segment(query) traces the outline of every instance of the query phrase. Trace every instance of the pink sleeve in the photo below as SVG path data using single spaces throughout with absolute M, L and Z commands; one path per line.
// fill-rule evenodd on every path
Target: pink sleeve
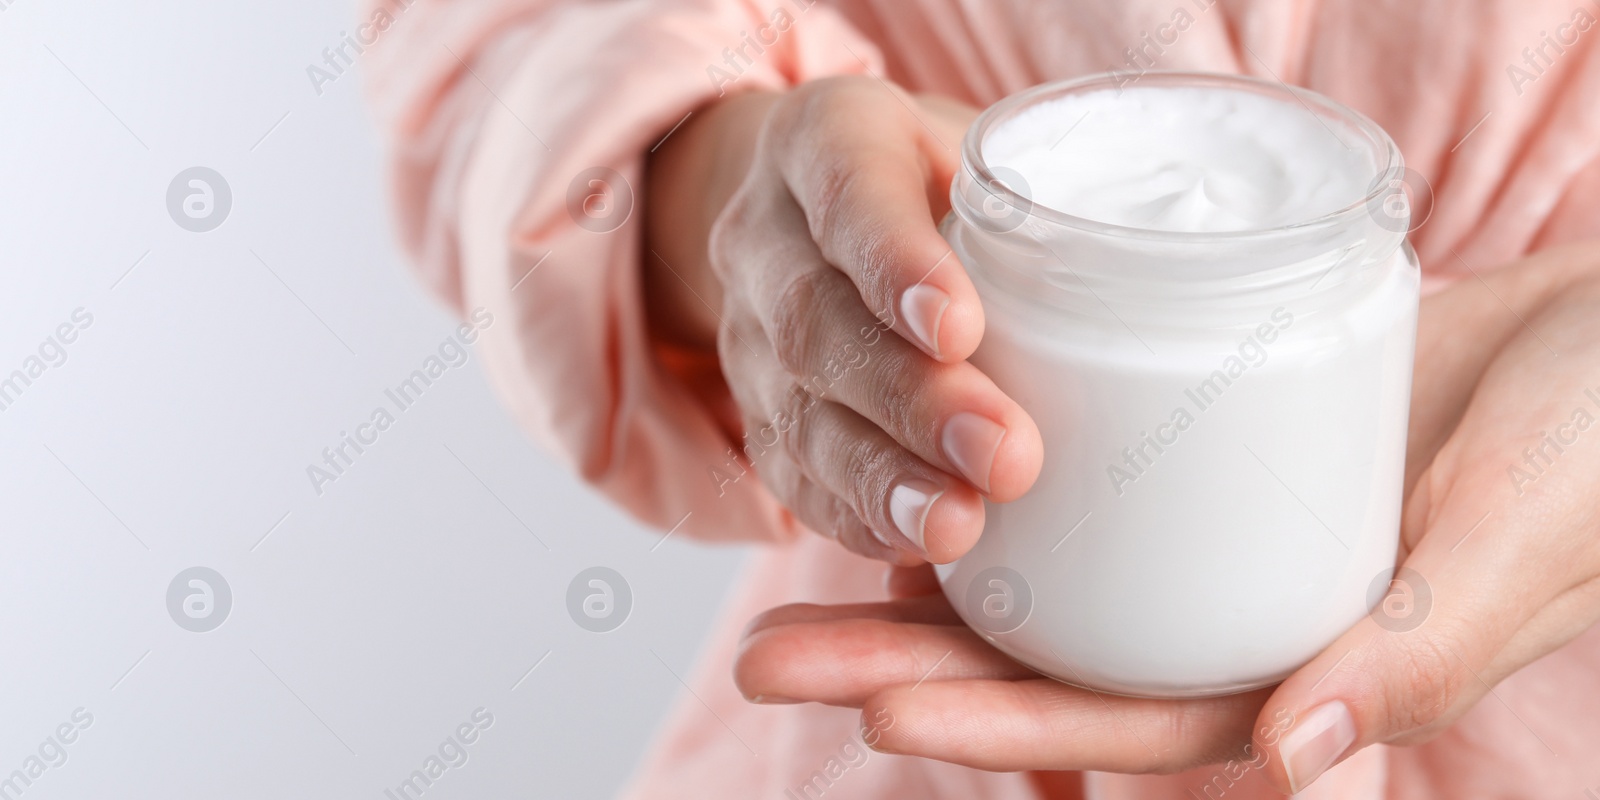
M 765 11 L 744 0 L 561 2 L 533 0 L 397 0 L 396 4 L 369 2 L 363 17 L 377 37 L 362 57 L 370 72 L 368 88 L 389 141 L 401 236 L 427 284 L 460 314 L 482 306 L 495 318 L 478 345 L 492 383 L 511 413 L 530 434 L 599 489 L 647 523 L 709 538 L 789 538 L 799 526 L 731 456 L 733 443 L 705 388 L 693 389 L 692 371 L 649 340 L 641 294 L 642 211 L 636 206 L 617 229 L 601 233 L 578 225 L 584 214 L 569 210 L 569 187 L 578 186 L 580 203 L 593 168 L 614 170 L 612 208 L 628 193 L 641 202 L 644 158 L 687 114 L 726 91 L 781 88 L 815 77 L 881 69 L 880 53 L 830 8 L 807 0 L 782 0 Z

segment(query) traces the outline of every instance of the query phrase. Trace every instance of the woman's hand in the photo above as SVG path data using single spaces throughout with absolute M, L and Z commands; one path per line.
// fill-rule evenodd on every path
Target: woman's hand
M 654 277 L 656 286 L 671 287 L 675 278 L 696 297 L 676 304 L 692 314 L 694 302 L 713 307 L 706 295 L 721 294 L 714 327 L 722 370 L 745 423 L 744 451 L 760 478 L 803 523 L 858 553 L 899 563 L 948 562 L 967 552 L 983 528 L 982 495 L 1002 502 L 1020 496 L 1035 480 L 1042 458 L 1041 439 L 1030 417 L 966 359 L 977 346 L 984 324 L 976 291 L 934 224 L 948 208 L 947 190 L 960 158 L 955 148 L 974 111 L 951 103 L 919 99 L 872 77 L 852 77 L 810 82 L 783 96 L 737 100 L 762 118 L 709 112 L 695 128 L 680 133 L 652 167 L 651 207 L 683 220 L 651 219 L 651 242 L 676 243 L 696 262 L 687 230 L 711 213 L 674 207 L 674 191 L 699 184 L 696 163 L 712 167 L 729 139 L 718 130 L 760 131 L 742 181 L 724 205 L 718 201 L 705 259 L 715 275 L 715 290 L 680 274 Z M 674 274 L 677 256 L 657 249 L 649 257 Z M 716 196 L 698 187 L 689 197 Z
M 889 710 L 897 724 L 877 736 L 877 748 L 996 770 L 1038 769 L 1170 772 L 1230 758 L 1261 770 L 1280 790 L 1301 790 L 1331 765 L 1370 743 L 1424 743 L 1455 721 L 1507 675 L 1568 642 L 1600 619 L 1600 319 L 1600 245 L 1550 251 L 1460 284 L 1423 302 L 1408 461 L 1409 496 L 1402 526 L 1402 565 L 1386 602 L 1279 687 L 1237 696 L 1193 701 L 1153 701 L 1101 695 L 1037 677 L 1003 656 L 962 625 L 932 583 L 931 571 L 896 571 L 890 588 L 901 599 L 863 606 L 791 606 L 770 611 L 751 626 L 735 671 L 744 694 L 863 707 L 865 720 Z

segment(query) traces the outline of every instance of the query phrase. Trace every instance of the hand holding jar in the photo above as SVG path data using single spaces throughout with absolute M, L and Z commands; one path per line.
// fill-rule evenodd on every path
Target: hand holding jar
M 1481 699 L 1494 682 L 1592 625 L 1600 555 L 1583 527 L 1597 494 L 1593 458 L 1514 488 L 1505 483 L 1506 457 L 1527 431 L 1566 423 L 1600 363 L 1600 331 L 1579 311 L 1600 287 L 1600 255 L 1578 249 L 1552 253 L 1429 298 L 1417 320 L 1415 259 L 1402 244 L 1407 221 L 1384 218 L 1383 175 L 1398 174 L 1398 157 L 1383 132 L 1312 97 L 1300 134 L 1314 121 L 1367 168 L 1352 204 L 1316 195 L 1329 181 L 1307 173 L 1277 194 L 1249 157 L 1231 174 L 1154 169 L 1139 203 L 1106 191 L 1067 196 L 982 164 L 988 153 L 969 141 L 965 170 L 942 147 L 966 114 L 863 80 L 840 80 L 749 103 L 765 122 L 742 185 L 720 211 L 709 257 L 720 277 L 693 294 L 724 300 L 697 335 L 714 335 L 748 432 L 777 434 L 745 443 L 760 476 L 809 526 L 858 552 L 897 563 L 888 604 L 776 609 L 751 625 L 736 673 L 745 695 L 854 706 L 898 720 L 875 746 L 986 769 L 1168 772 L 1208 763 L 1242 764 L 1295 791 L 1366 743 L 1426 741 Z M 694 169 L 694 145 L 736 125 L 710 116 L 679 143 L 682 170 Z M 932 226 L 951 180 L 957 204 L 941 242 Z M 1069 179 L 1092 185 L 1099 164 L 1074 163 Z M 953 566 L 910 568 L 918 558 Z M 1413 332 L 1420 357 L 1412 386 Z
M 989 325 L 973 360 L 1040 422 L 1045 458 L 1034 490 L 1013 503 L 990 506 L 983 539 L 954 566 L 896 570 L 890 582 L 895 601 L 869 606 L 777 608 L 750 627 L 736 674 L 745 694 L 860 707 L 898 720 L 877 747 L 989 769 L 1172 772 L 1217 761 L 1295 792 L 1366 744 L 1428 741 L 1484 697 L 1496 681 L 1572 639 L 1600 618 L 1593 588 L 1600 564 L 1589 516 L 1600 493 L 1600 452 L 1575 447 L 1600 410 L 1600 329 L 1585 312 L 1600 295 L 1600 254 L 1585 246 L 1549 252 L 1430 297 L 1415 317 L 1415 259 L 1401 243 L 1407 223 L 1386 218 L 1382 176 L 1399 173 L 1397 155 L 1380 130 L 1328 107 L 1327 135 L 1369 151 L 1372 192 L 1352 203 L 1234 236 L 1228 229 L 1240 209 L 1266 215 L 1283 209 L 1251 195 L 1249 182 L 1198 181 L 1176 169 L 1150 175 L 1158 201 L 1122 208 L 1166 229 L 1097 223 L 1057 212 L 1076 198 L 1056 196 L 1042 209 L 1018 189 L 1027 175 L 997 176 L 985 158 L 1006 150 L 968 141 L 968 170 L 955 176 L 956 215 L 944 230 L 979 286 Z M 1095 165 L 1082 164 L 1073 178 L 1092 183 Z M 985 118 L 1018 113 L 1004 102 Z M 1419 359 L 1411 386 L 1413 330 Z
M 792 606 L 772 610 L 749 627 L 735 676 L 747 696 L 762 695 L 862 708 L 864 719 L 890 712 L 897 723 L 874 745 L 882 751 L 917 755 L 989 770 L 1084 770 L 1167 774 L 1211 763 L 1230 782 L 1259 769 L 1279 790 L 1302 790 L 1329 766 L 1374 743 L 1410 745 L 1431 741 L 1481 702 L 1499 706 L 1488 694 L 1498 682 L 1570 641 L 1600 620 L 1600 547 L 1592 517 L 1600 499 L 1600 450 L 1589 441 L 1600 428 L 1600 323 L 1591 311 L 1600 300 L 1600 248 L 1579 245 L 1544 252 L 1429 297 L 1422 301 L 1396 592 L 1279 685 L 1242 694 L 1200 699 L 1152 700 L 1100 693 L 1041 678 L 1001 653 L 963 623 L 927 567 L 895 569 L 890 582 L 894 600 L 865 606 Z
M 669 139 L 652 168 L 651 237 L 659 251 L 647 259 L 656 316 L 682 326 L 679 337 L 714 341 L 745 430 L 742 451 L 768 488 L 811 529 L 860 554 L 897 563 L 948 562 L 967 552 L 984 527 L 983 496 L 1003 503 L 1023 495 L 1038 473 L 1042 446 L 1031 418 L 966 359 L 983 336 L 983 313 L 975 289 L 933 223 L 948 207 L 947 187 L 957 166 L 959 139 L 973 112 L 952 103 L 924 102 L 869 77 L 816 81 L 784 96 L 742 95 L 698 117 Z M 704 204 L 690 205 L 672 195 L 676 187 L 708 183 Z M 708 262 L 716 275 L 678 272 L 680 265 Z M 745 173 L 718 165 L 748 163 Z

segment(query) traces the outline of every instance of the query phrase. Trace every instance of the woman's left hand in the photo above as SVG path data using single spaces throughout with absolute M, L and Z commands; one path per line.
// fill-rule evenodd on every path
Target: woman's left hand
M 1600 619 L 1600 314 L 1600 245 L 1550 250 L 1491 273 L 1468 278 L 1423 302 L 1419 336 L 1399 570 L 1388 598 L 1325 651 L 1277 687 L 1216 699 L 1165 701 L 1103 695 L 1041 678 L 1002 655 L 964 626 L 934 585 L 930 568 L 892 573 L 890 602 L 860 606 L 790 606 L 770 611 L 750 627 L 736 667 L 736 678 L 744 694 L 861 707 L 864 721 L 891 714 L 895 724 L 874 736 L 875 749 L 943 760 L 989 770 L 1092 770 L 1133 773 L 1172 772 L 1232 758 L 1259 767 L 1280 790 L 1300 791 L 1332 765 L 1369 744 L 1421 744 L 1444 730 L 1509 674 L 1569 642 Z

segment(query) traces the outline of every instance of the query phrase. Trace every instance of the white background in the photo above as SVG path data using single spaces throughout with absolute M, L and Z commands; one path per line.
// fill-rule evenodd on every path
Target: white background
M 317 97 L 304 70 L 353 25 L 348 3 L 163 0 L 134 4 L 11 0 L 0 21 L 0 377 L 18 367 L 79 306 L 94 316 L 62 366 L 47 370 L 0 418 L 0 779 L 15 769 L 80 706 L 94 716 L 60 767 L 48 768 L 25 798 L 383 798 L 480 706 L 495 716 L 463 766 L 445 773 L 427 798 L 608 798 L 624 782 L 681 685 L 743 553 L 656 540 L 532 448 L 492 399 L 475 359 L 447 373 L 319 498 L 304 471 L 446 339 L 455 325 L 413 282 L 393 241 L 378 141 L 361 101 L 359 74 L 346 73 Z M 607 635 L 585 632 L 567 616 L 566 585 L 580 570 L 598 564 L 621 571 L 636 600 L 627 624 Z M 234 608 L 220 629 L 199 635 L 178 627 L 166 610 L 167 585 L 182 568 L 213 567 L 232 586 Z M 197 164 L 217 170 L 231 186 L 234 206 L 221 228 L 197 235 L 169 218 L 164 194 L 176 173 Z

